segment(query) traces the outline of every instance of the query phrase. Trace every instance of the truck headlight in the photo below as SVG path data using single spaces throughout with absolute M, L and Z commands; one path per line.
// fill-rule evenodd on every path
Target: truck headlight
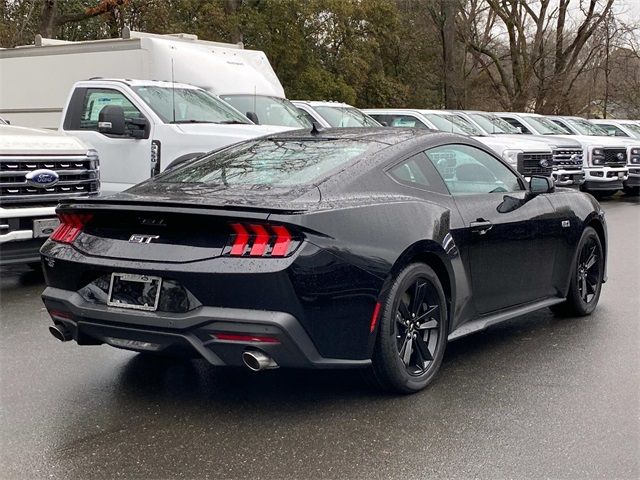
M 517 167 L 518 159 L 518 155 L 524 153 L 522 150 L 509 149 L 505 149 L 502 154 L 502 157 L 506 162 L 515 167 Z
M 590 158 L 592 166 L 593 165 L 603 165 L 606 163 L 605 160 L 605 156 L 604 149 L 601 147 L 595 147 L 591 149 L 591 154 Z
M 640 164 L 640 147 L 632 147 L 630 150 L 630 163 L 635 164 Z

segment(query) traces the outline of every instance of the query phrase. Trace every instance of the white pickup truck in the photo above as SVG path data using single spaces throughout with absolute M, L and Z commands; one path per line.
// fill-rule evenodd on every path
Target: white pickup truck
M 60 199 L 78 196 L 97 195 L 100 187 L 98 154 L 79 139 L 52 131 L 32 129 L 8 125 L 3 122 L 0 126 L 0 266 L 23 263 L 39 265 L 39 249 L 58 224 L 55 207 Z

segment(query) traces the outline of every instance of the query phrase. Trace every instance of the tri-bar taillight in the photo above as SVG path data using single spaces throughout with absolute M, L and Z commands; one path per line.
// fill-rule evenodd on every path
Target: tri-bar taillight
M 89 213 L 82 214 L 72 213 L 60 213 L 58 216 L 60 220 L 60 224 L 52 234 L 51 233 L 50 239 L 57 242 L 63 243 L 72 244 L 81 232 L 83 228 L 93 217 L 93 215 Z
M 231 256 L 268 257 L 284 257 L 288 254 L 293 241 L 292 235 L 286 227 L 280 225 L 240 223 L 234 223 L 230 225 L 234 233 L 229 254 Z

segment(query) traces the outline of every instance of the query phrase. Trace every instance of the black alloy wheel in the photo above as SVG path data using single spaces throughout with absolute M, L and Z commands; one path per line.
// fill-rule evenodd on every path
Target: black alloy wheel
M 385 389 L 403 393 L 411 393 L 421 390 L 431 382 L 440 367 L 446 346 L 448 331 L 448 319 L 446 299 L 440 282 L 434 271 L 426 264 L 416 263 L 408 266 L 397 275 L 382 303 L 376 345 L 372 360 L 372 369 L 377 383 Z
M 419 376 L 426 372 L 434 356 L 441 332 L 440 309 L 437 292 L 427 278 L 417 277 L 400 298 L 395 318 L 396 335 L 398 353 L 409 375 Z
M 569 316 L 583 316 L 591 314 L 596 307 L 600 296 L 604 272 L 604 253 L 600 239 L 593 227 L 587 227 L 584 231 L 578 246 L 577 255 L 567 298 L 563 303 L 557 305 L 551 308 L 557 314 Z

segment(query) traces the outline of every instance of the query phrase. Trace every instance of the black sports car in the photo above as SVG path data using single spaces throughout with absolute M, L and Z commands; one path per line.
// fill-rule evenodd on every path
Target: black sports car
M 573 190 L 554 189 L 551 179 L 536 176 L 528 183 L 490 150 L 470 138 L 424 130 L 378 128 L 288 132 L 241 143 L 198 157 L 113 197 L 69 201 L 58 208 L 61 225 L 41 250 L 47 285 L 42 297 L 54 323 L 49 329 L 60 340 L 74 339 L 80 345 L 106 344 L 136 351 L 202 356 L 215 366 L 246 366 L 254 370 L 273 367 L 370 368 L 381 385 L 404 393 L 420 390 L 430 382 L 440 366 L 447 341 L 546 306 L 562 314 L 587 315 L 595 309 L 604 282 L 607 238 L 603 211 L 591 196 Z

